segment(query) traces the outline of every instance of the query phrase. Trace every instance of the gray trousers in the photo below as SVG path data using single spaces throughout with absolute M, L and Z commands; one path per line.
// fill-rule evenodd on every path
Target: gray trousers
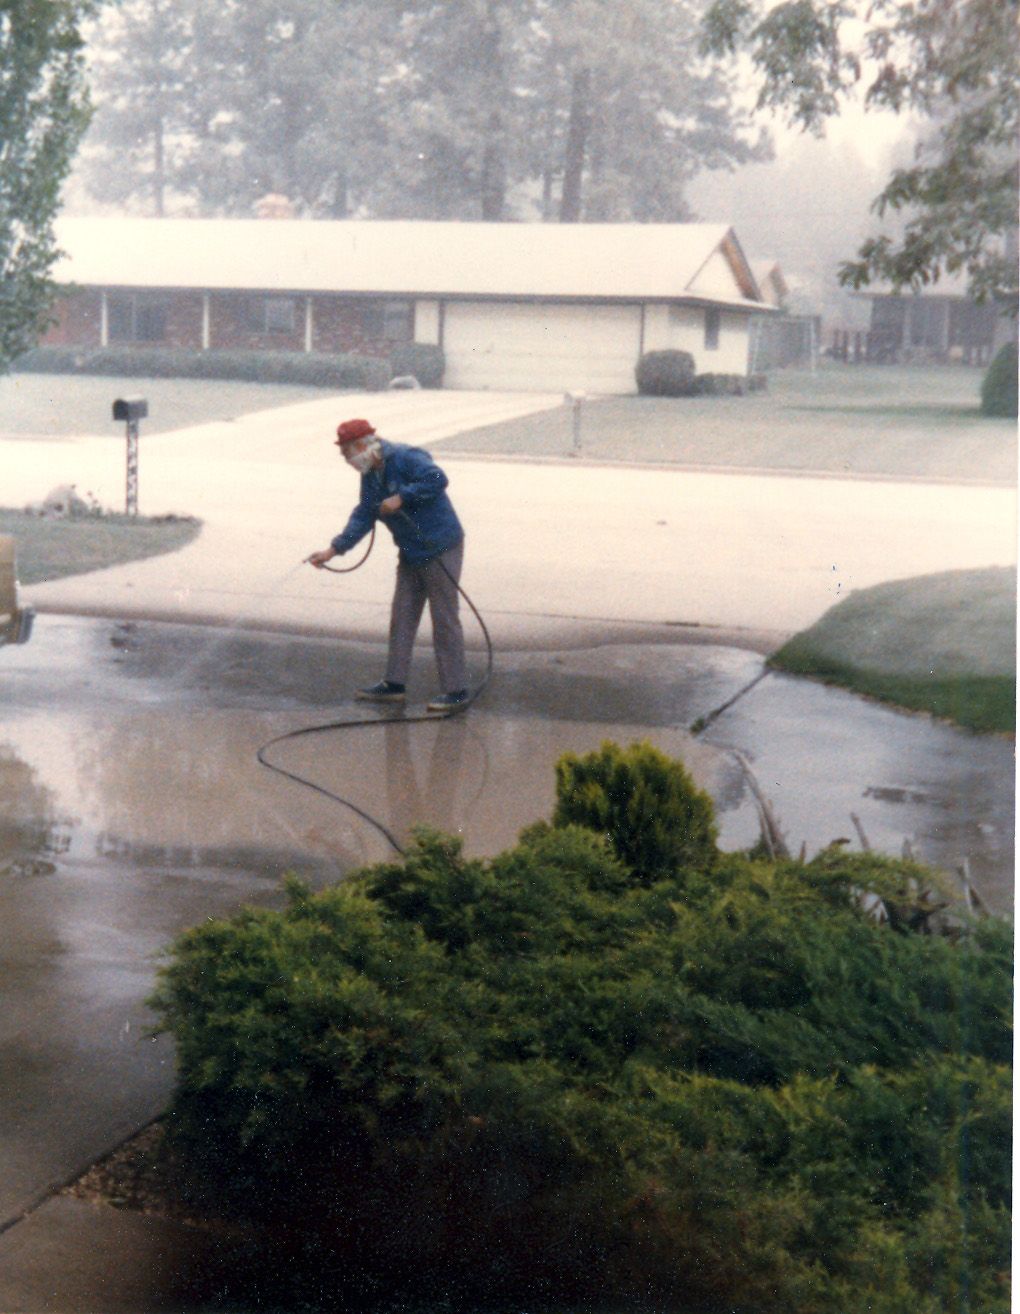
M 467 684 L 462 625 L 459 618 L 459 594 L 454 581 L 459 581 L 463 561 L 464 545 L 463 541 L 422 565 L 411 565 L 398 558 L 395 588 L 391 611 L 388 663 L 385 678 L 395 683 L 406 684 L 410 667 L 413 647 L 426 600 L 428 601 L 433 631 L 433 642 L 441 692 L 450 693 L 465 689 Z

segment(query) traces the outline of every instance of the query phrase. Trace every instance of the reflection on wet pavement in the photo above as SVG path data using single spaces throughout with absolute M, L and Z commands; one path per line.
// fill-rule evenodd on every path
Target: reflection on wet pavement
M 315 885 L 338 879 L 359 865 L 392 857 L 387 842 L 348 810 L 265 770 L 254 759 L 258 746 L 287 731 L 355 714 L 349 691 L 378 677 L 378 650 L 366 645 L 189 628 L 42 617 L 31 645 L 0 652 L 0 938 L 4 1007 L 0 1020 L 0 1223 L 160 1109 L 172 1085 L 172 1056 L 144 1007 L 162 951 L 178 930 L 248 903 L 277 903 L 283 874 L 294 870 Z M 897 713 L 842 693 L 773 675 L 761 681 L 696 740 L 684 728 L 746 687 L 763 668 L 756 653 L 722 647 L 648 644 L 532 654 L 500 654 L 495 682 L 469 716 L 414 725 L 365 711 L 367 725 L 289 741 L 273 749 L 273 760 L 373 814 L 404 843 L 420 824 L 460 835 L 469 854 L 490 854 L 513 843 L 522 827 L 551 814 L 555 763 L 562 753 L 644 738 L 680 759 L 715 799 L 722 846 L 749 847 L 759 835 L 755 806 L 731 747 L 748 758 L 796 853 L 802 840 L 811 852 L 850 830 L 850 814 L 856 812 L 874 848 L 896 853 L 908 837 L 919 857 L 950 868 L 967 856 L 980 893 L 994 909 L 1011 908 L 1013 835 L 1012 745 Z M 424 655 L 415 670 L 414 700 L 429 692 L 430 664 Z
M 1000 736 L 980 735 L 922 716 L 899 712 L 837 689 L 774 673 L 714 723 L 707 737 L 715 745 L 742 748 L 751 759 L 755 774 L 779 817 L 789 846 L 795 854 L 804 842 L 810 854 L 837 836 L 850 838 L 859 847 L 851 814 L 856 815 L 873 849 L 899 856 L 906 840 L 917 859 L 953 874 L 967 861 L 976 888 L 992 911 L 1009 914 L 1013 908 L 1015 775 L 1012 743 Z

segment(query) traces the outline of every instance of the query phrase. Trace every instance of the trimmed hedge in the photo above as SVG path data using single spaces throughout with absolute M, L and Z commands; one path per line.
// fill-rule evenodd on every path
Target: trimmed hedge
M 176 349 L 111 347 L 89 350 L 60 347 L 39 347 L 19 357 L 11 366 L 15 371 L 53 373 L 75 373 L 130 377 L 236 379 L 267 383 L 294 384 L 340 389 L 377 390 L 385 387 L 391 375 L 389 362 L 372 357 L 289 352 L 223 351 L 196 352 Z
M 1003 346 L 991 363 L 983 379 L 981 391 L 981 409 L 984 416 L 1018 419 L 1018 347 L 1015 341 Z
M 705 373 L 696 376 L 694 382 L 694 395 L 703 396 L 741 396 L 767 391 L 767 378 L 766 374 L 742 375 L 719 373 Z
M 703 396 L 738 396 L 765 391 L 767 387 L 767 376 L 763 374 L 743 375 L 709 372 L 696 375 L 693 356 L 689 352 L 670 350 L 646 352 L 640 359 L 635 372 L 639 394 L 643 395 L 678 397 Z
M 810 863 L 766 862 L 715 850 L 701 797 L 682 768 L 643 746 L 625 751 L 606 745 L 601 753 L 560 766 L 558 809 L 591 808 L 587 822 L 533 825 L 513 848 L 488 861 L 465 858 L 458 840 L 422 830 L 405 860 L 370 867 L 317 894 L 292 881 L 285 910 L 248 909 L 227 920 L 209 920 L 178 938 L 152 1004 L 177 1043 L 178 1083 L 167 1124 L 172 1145 L 219 1207 L 302 1240 L 306 1264 L 335 1273 L 346 1297 L 423 1293 L 433 1302 L 600 1301 L 640 1300 L 642 1307 L 821 1314 L 935 1314 L 948 1309 L 1008 1310 L 1011 928 L 994 918 L 955 938 L 917 934 L 909 914 L 882 927 L 862 910 L 862 890 L 907 913 L 936 878 L 916 864 L 831 848 Z M 662 797 L 682 834 L 669 841 L 654 807 L 630 801 Z M 617 797 L 610 765 L 623 767 L 626 787 Z

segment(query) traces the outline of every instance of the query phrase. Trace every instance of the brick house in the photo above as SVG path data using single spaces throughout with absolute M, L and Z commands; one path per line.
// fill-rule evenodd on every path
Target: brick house
M 699 371 L 745 374 L 748 366 L 748 327 L 753 314 L 770 312 L 733 230 L 724 225 L 566 225 L 348 221 L 79 218 L 58 221 L 57 240 L 65 255 L 54 272 L 57 282 L 72 286 L 44 343 L 69 346 L 154 345 L 190 350 L 267 350 L 365 354 L 388 358 L 397 342 L 435 343 L 445 351 L 447 387 L 519 389 L 583 389 L 595 392 L 633 392 L 635 363 L 643 351 L 672 347 L 692 351 Z

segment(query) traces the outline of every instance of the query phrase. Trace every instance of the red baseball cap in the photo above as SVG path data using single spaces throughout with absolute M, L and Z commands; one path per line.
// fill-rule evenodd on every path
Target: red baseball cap
M 337 428 L 336 445 L 340 446 L 375 434 L 376 430 L 366 419 L 356 418 L 341 422 Z

